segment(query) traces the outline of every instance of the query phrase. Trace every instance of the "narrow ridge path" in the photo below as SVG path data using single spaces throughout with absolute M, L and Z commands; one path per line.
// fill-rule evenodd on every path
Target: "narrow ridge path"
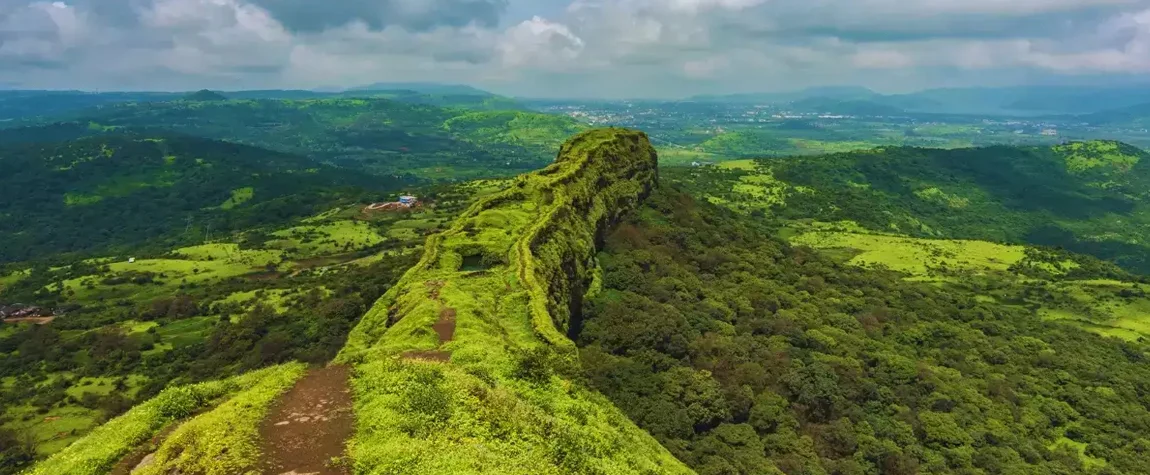
M 348 475 L 351 470 L 346 458 L 346 443 L 354 433 L 354 417 L 351 393 L 348 385 L 350 373 L 348 366 L 335 365 L 311 370 L 274 404 L 260 427 L 262 462 L 262 473 L 266 475 Z M 332 464 L 333 460 L 340 460 L 346 462 Z
M 429 298 L 439 302 L 441 307 L 437 322 L 432 327 L 439 339 L 440 346 L 453 340 L 456 327 L 456 309 L 443 306 L 439 294 L 445 283 L 441 281 L 432 281 L 425 283 L 429 290 Z M 408 351 L 402 354 L 402 358 L 445 362 L 450 361 L 450 352 L 437 349 L 426 351 Z

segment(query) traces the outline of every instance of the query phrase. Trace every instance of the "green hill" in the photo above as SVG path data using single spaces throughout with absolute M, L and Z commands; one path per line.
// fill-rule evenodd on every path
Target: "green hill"
M 816 199 L 821 189 L 789 183 L 772 160 L 660 171 L 646 135 L 620 128 L 583 132 L 564 144 L 552 166 L 502 183 L 501 190 L 481 196 L 425 243 L 421 257 L 360 319 L 332 367 L 308 370 L 289 358 L 269 359 L 267 368 L 206 383 L 172 386 L 34 466 L 32 474 L 102 474 L 152 455 L 140 474 L 262 472 L 282 451 L 261 451 L 277 427 L 307 427 L 314 421 L 283 417 L 281 409 L 309 390 L 331 395 L 350 390 L 354 423 L 334 445 L 328 462 L 352 473 L 457 474 L 794 474 L 1039 473 L 1132 474 L 1146 471 L 1149 412 L 1142 400 L 1150 378 L 1146 342 L 1114 340 L 1044 318 L 1036 301 L 1097 296 L 1097 303 L 1136 310 L 1149 303 L 1146 286 L 1112 265 L 1063 251 L 980 241 L 926 239 L 865 229 L 857 224 L 817 222 L 819 208 L 802 220 L 769 219 L 761 205 L 779 211 Z M 1135 186 L 1138 173 L 1120 144 L 1101 143 L 1052 149 L 1018 149 L 1039 157 L 1009 156 L 1021 175 L 1058 157 L 1087 184 L 1064 192 L 1076 196 L 1096 187 L 1107 192 Z M 208 344 L 221 351 L 262 324 L 254 310 Z M 981 175 L 955 168 L 928 174 L 993 189 Z M 822 157 L 812 160 L 814 176 L 847 174 Z M 960 210 L 967 196 L 915 193 Z M 350 370 L 350 381 L 314 382 L 334 368 Z M 877 189 L 879 185 L 857 181 L 871 173 L 859 171 L 846 186 Z M 859 258 L 900 265 L 864 265 Z
M 217 92 L 205 89 L 188 95 L 183 98 L 183 100 L 190 101 L 204 102 L 217 101 L 227 101 L 227 97 Z
M 347 450 L 356 473 L 522 473 L 691 473 L 687 468 L 580 379 L 576 347 L 566 334 L 577 331 L 582 297 L 599 285 L 594 266 L 595 246 L 621 216 L 635 208 L 657 183 L 656 154 L 643 134 L 618 128 L 586 132 L 566 142 L 553 166 L 517 179 L 504 190 L 480 199 L 458 217 L 447 231 L 429 238 L 421 259 L 369 310 L 352 333 L 338 360 L 351 366 L 357 424 Z M 104 473 L 166 424 L 180 424 L 158 447 L 146 473 L 244 473 L 259 466 L 257 427 L 271 402 L 301 375 L 299 365 L 288 365 L 214 383 L 167 390 L 40 464 L 31 473 Z
M 1137 272 L 1150 272 L 1150 247 L 1143 227 L 1150 222 L 1150 163 L 1147 152 L 1118 142 L 1099 141 L 1044 147 L 994 147 L 946 150 L 896 147 L 813 157 L 764 159 L 754 165 L 765 178 L 756 178 L 765 195 L 778 197 L 769 207 L 784 219 L 813 219 L 826 222 L 853 221 L 868 229 L 920 237 L 973 239 L 1056 246 L 1110 260 Z
M 1138 127 L 1145 127 L 1150 126 L 1150 103 L 1145 103 L 1132 106 L 1098 112 L 1081 117 L 1085 120 L 1096 125 L 1114 125 Z
M 86 113 L 71 129 L 71 134 L 85 125 L 93 134 L 124 127 L 171 130 L 183 134 L 246 144 L 283 152 L 305 155 L 315 160 L 365 170 L 382 175 L 410 173 L 432 178 L 458 178 L 513 175 L 545 165 L 553 158 L 553 150 L 570 134 L 585 129 L 585 125 L 570 118 L 523 111 L 479 111 L 457 107 L 444 107 L 383 97 L 337 98 L 336 99 L 192 101 L 117 104 Z M 496 96 L 484 99 L 494 105 L 501 104 Z M 17 137 L 29 132 L 23 130 L 4 134 Z
M 944 286 L 875 267 L 845 265 L 835 256 L 779 240 L 777 223 L 735 213 L 693 197 L 666 183 L 607 237 L 598 261 L 602 269 L 602 290 L 584 304 L 584 329 L 577 339 L 584 371 L 592 385 L 699 474 L 799 474 L 1146 473 L 1150 458 L 1143 449 L 1149 416 L 1140 387 L 1150 382 L 1146 344 L 1096 336 L 1069 325 L 1045 322 L 1026 305 L 995 299 L 1010 280 L 994 280 L 986 287 L 973 287 L 973 271 L 961 283 L 957 272 L 946 277 L 956 284 Z M 1117 303 L 1142 287 L 1093 280 L 1092 285 L 1111 287 Z M 1015 288 L 1037 299 L 1047 289 L 1032 280 Z M 913 259 L 930 253 L 906 256 L 908 248 L 886 244 L 883 250 Z M 948 257 L 941 248 L 937 258 L 956 262 L 974 253 Z M 1078 282 L 1073 293 L 1082 294 L 1088 283 Z M 680 176 L 685 183 L 708 176 Z
M 0 249 L 0 263 L 44 257 L 62 251 L 85 253 L 146 244 L 161 248 L 184 240 L 203 238 L 184 233 L 192 222 L 201 230 L 211 226 L 218 232 L 280 222 L 293 217 L 307 216 L 329 208 L 334 203 L 359 197 L 369 190 L 397 189 L 411 178 L 369 177 L 314 162 L 308 158 L 236 144 L 170 134 L 118 133 L 59 142 L 7 145 L 0 152 L 0 186 L 6 197 L 0 204 L 0 239 L 7 244 Z

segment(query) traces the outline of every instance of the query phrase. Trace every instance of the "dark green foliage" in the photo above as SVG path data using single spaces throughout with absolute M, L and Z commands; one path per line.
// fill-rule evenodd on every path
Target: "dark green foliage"
M 1069 326 L 1046 323 L 1025 309 L 978 302 L 972 293 L 903 281 L 898 275 L 839 265 L 804 248 L 792 248 L 770 236 L 774 230 L 759 221 L 695 200 L 665 185 L 649 199 L 647 205 L 612 233 L 599 260 L 604 270 L 604 291 L 585 306 L 585 324 L 578 338 L 584 370 L 592 385 L 702 475 L 770 473 L 772 465 L 788 474 L 1037 473 L 1145 473 L 1150 461 L 1145 441 L 1150 437 L 1150 410 L 1143 403 L 1150 378 L 1146 347 L 1093 335 Z M 1045 263 L 1065 256 L 1036 254 L 1027 258 Z M 1085 459 L 1066 443 L 1086 443 Z M 1097 262 L 1094 271 L 1122 272 Z
M 233 94 L 238 97 L 257 97 L 253 99 L 220 100 L 216 93 L 200 91 L 184 100 L 165 102 L 128 102 L 84 111 L 56 119 L 75 121 L 70 123 L 46 125 L 46 121 L 23 121 L 20 125 L 41 124 L 64 138 L 105 133 L 119 129 L 163 130 L 261 147 L 281 152 L 304 155 L 317 161 L 366 170 L 382 175 L 415 173 L 432 178 L 464 178 L 476 176 L 508 176 L 543 166 L 553 158 L 555 147 L 582 125 L 570 118 L 518 111 L 477 112 L 473 110 L 518 109 L 516 105 L 497 100 L 497 96 L 433 97 L 403 91 L 359 93 L 359 97 L 335 97 L 300 99 L 275 99 L 276 95 Z M 451 119 L 489 115 L 497 120 L 484 130 L 453 130 L 447 125 Z M 509 119 L 518 116 L 548 118 L 550 122 L 511 123 Z M 21 134 L 0 132 L 0 141 L 23 141 Z M 34 136 L 50 135 L 48 131 L 31 130 Z M 547 140 L 522 140 L 543 135 Z M 23 134 L 34 128 L 22 127 Z
M 1113 142 L 1092 142 L 1053 147 L 994 147 L 948 150 L 900 147 L 796 159 L 768 159 L 760 162 L 772 170 L 774 177 L 788 184 L 813 190 L 777 207 L 778 216 L 785 219 L 849 220 L 876 231 L 895 231 L 913 236 L 971 239 L 1060 247 L 1115 262 L 1126 269 L 1143 273 L 1150 271 L 1150 248 L 1141 243 L 1141 223 L 1141 211 L 1150 204 L 1145 190 L 1150 183 L 1150 154 L 1130 146 Z M 728 179 L 733 172 L 725 172 L 718 180 Z
M 4 429 L 0 429 L 0 475 L 14 475 L 19 473 L 19 468 L 24 466 L 34 460 L 36 454 L 32 445 L 29 441 L 23 440 L 14 432 Z
M 188 95 L 183 98 L 183 100 L 190 101 L 204 102 L 219 101 L 226 101 L 228 98 L 220 93 L 205 89 Z
M 210 228 L 218 233 L 286 222 L 293 218 L 311 215 L 341 203 L 371 200 L 383 190 L 395 189 L 411 180 L 403 177 L 371 177 L 318 164 L 306 158 L 234 144 L 176 135 L 117 134 L 55 143 L 15 145 L 0 149 L 0 188 L 5 189 L 5 199 L 0 202 L 0 263 L 33 259 L 61 252 L 82 253 L 140 248 L 163 249 L 181 243 L 202 240 Z M 231 206 L 225 205 L 237 189 L 252 188 L 251 200 Z

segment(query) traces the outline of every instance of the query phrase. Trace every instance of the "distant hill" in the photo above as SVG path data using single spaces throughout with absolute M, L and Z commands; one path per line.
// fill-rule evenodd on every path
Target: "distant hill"
M 868 100 L 842 100 L 823 97 L 812 97 L 793 102 L 790 106 L 793 110 L 857 116 L 888 116 L 904 114 L 904 109 Z
M 1091 124 L 1100 125 L 1118 125 L 1150 127 L 1150 102 L 1116 109 L 1099 112 L 1080 117 Z
M 778 199 L 773 207 L 780 218 L 834 222 L 851 220 L 868 229 L 924 237 L 973 239 L 1055 246 L 1113 261 L 1130 270 L 1150 274 L 1150 176 L 1150 153 L 1119 142 L 1093 141 L 1046 147 L 994 147 L 947 150 L 898 147 L 819 156 L 765 159 L 758 162 L 780 186 L 770 196 L 790 196 L 794 199 Z
M 217 92 L 204 89 L 188 95 L 183 98 L 184 100 L 201 102 L 222 101 L 228 100 L 227 97 Z
M 911 93 L 884 95 L 859 87 L 813 88 L 795 92 L 777 93 L 695 96 L 690 100 L 717 102 L 784 104 L 816 99 L 823 102 L 838 101 L 865 101 L 910 112 L 940 114 L 1008 115 L 1028 116 L 1054 114 L 1088 114 L 1150 101 L 1150 86 L 1097 87 L 1077 86 L 1017 86 L 1003 87 L 935 88 Z
M 123 102 L 178 100 L 184 94 L 174 93 L 154 93 L 146 92 L 124 93 L 101 93 L 77 91 L 44 91 L 18 90 L 4 91 L 0 90 L 0 127 L 5 126 L 4 121 L 13 121 L 24 119 L 65 115 L 98 106 Z
M 466 85 L 434 83 L 412 82 L 382 82 L 367 85 L 349 88 L 346 92 L 367 91 L 412 91 L 420 94 L 441 95 L 467 95 L 490 96 L 495 95 L 489 92 Z
M 825 87 L 809 88 L 797 91 L 774 93 L 749 93 L 718 95 L 698 95 L 688 98 L 689 101 L 714 102 L 735 102 L 784 103 L 816 98 L 831 100 L 856 100 L 872 98 L 880 94 L 863 87 L 849 86 L 841 87 Z
M 427 93 L 414 90 L 403 89 L 395 90 L 352 90 L 337 94 L 338 97 L 351 98 L 384 98 L 412 104 L 424 104 L 448 108 L 459 108 L 475 110 L 527 110 L 526 107 L 513 99 L 484 92 L 474 93 L 459 92 Z
M 304 157 L 237 144 L 185 136 L 128 132 L 49 143 L 17 144 L 0 147 L 0 186 L 5 196 L 0 205 L 0 263 L 37 258 L 59 252 L 107 251 L 126 245 L 161 247 L 204 236 L 185 234 L 190 222 L 201 232 L 208 225 L 219 231 L 270 224 L 328 209 L 335 201 L 360 199 L 367 190 L 394 190 L 411 180 L 397 177 L 374 177 L 322 165 Z
M 315 160 L 389 175 L 409 173 L 436 178 L 451 178 L 516 174 L 551 162 L 558 146 L 569 134 L 587 127 L 573 118 L 516 110 L 490 111 L 461 107 L 440 107 L 424 103 L 378 97 L 357 97 L 292 100 L 236 100 L 201 102 L 180 101 L 114 104 L 77 114 L 70 125 L 47 125 L 43 128 L 0 132 L 0 141 L 26 141 L 25 137 L 47 136 L 51 139 L 68 139 L 95 134 L 114 133 L 118 128 L 165 130 L 206 138 L 231 141 L 309 157 Z M 482 126 L 458 126 L 464 122 L 474 122 Z M 484 100 L 499 100 L 499 96 L 491 96 Z

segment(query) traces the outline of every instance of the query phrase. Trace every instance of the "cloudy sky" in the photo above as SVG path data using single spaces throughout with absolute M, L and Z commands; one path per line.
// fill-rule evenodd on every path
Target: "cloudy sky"
M 528 96 L 670 97 L 702 93 L 776 91 L 812 86 L 858 84 L 890 93 L 939 86 L 1130 82 L 1150 78 L 1150 0 L 59 0 L 0 0 L 0 88 L 160 90 L 341 87 L 388 81 L 430 81 L 472 84 L 505 94 Z

